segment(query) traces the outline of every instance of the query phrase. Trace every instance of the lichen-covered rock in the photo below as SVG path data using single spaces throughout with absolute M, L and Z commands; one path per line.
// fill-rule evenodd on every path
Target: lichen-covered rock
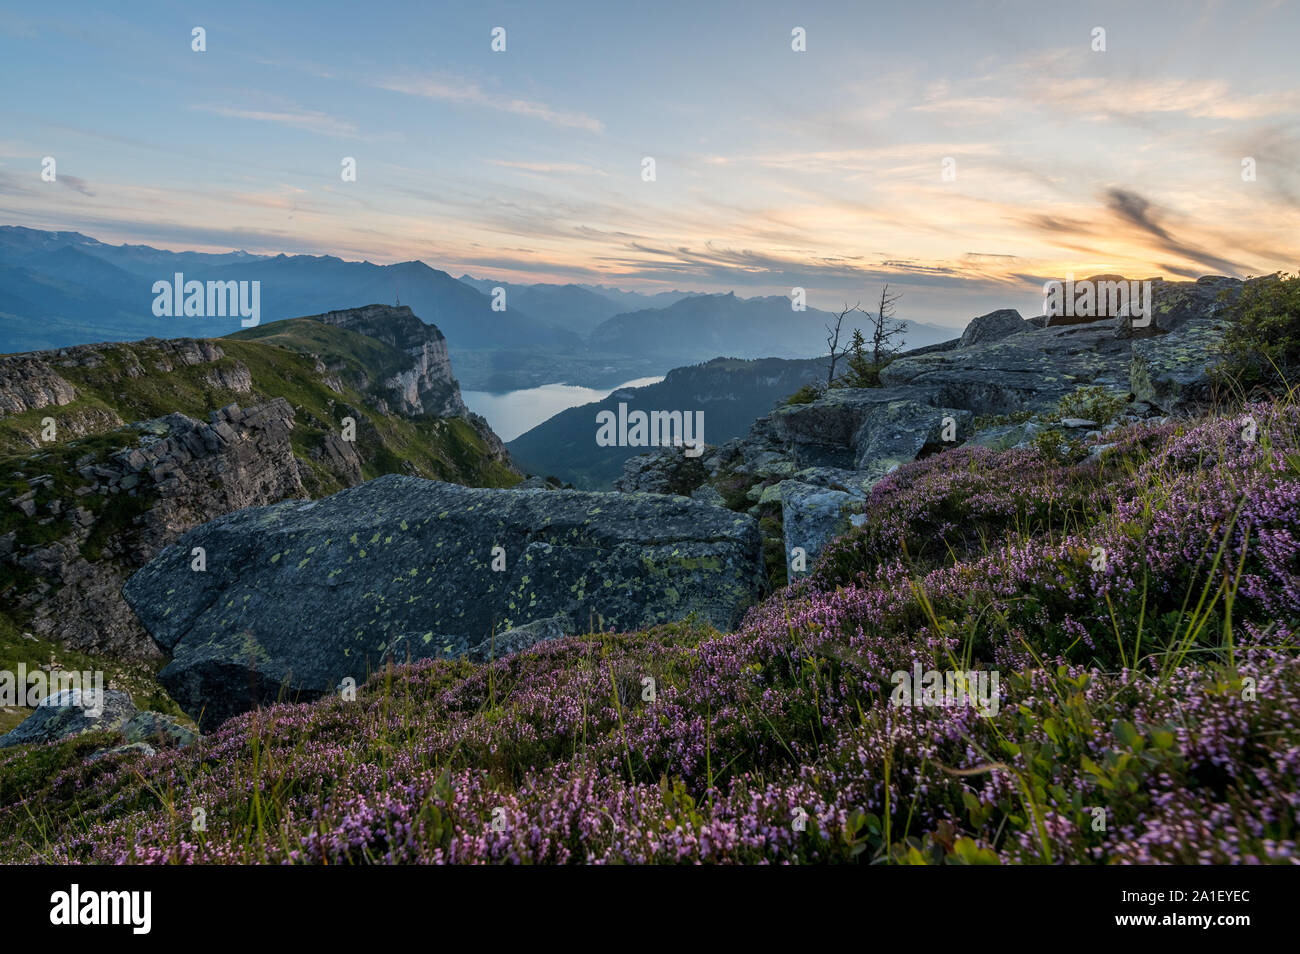
M 802 571 L 792 565 L 792 555 L 797 548 L 802 549 L 805 558 L 804 569 L 810 571 L 824 546 L 853 526 L 853 518 L 861 514 L 864 502 L 860 496 L 794 481 L 784 481 L 781 486 L 781 500 L 784 551 L 791 581 Z
M 157 750 L 145 742 L 135 742 L 114 747 L 97 750 L 87 757 L 87 762 L 94 762 L 114 755 L 133 754 L 138 754 L 148 757 L 155 755 Z
M 115 690 L 98 691 L 77 689 L 65 689 L 48 697 L 37 706 L 29 717 L 4 736 L 0 736 L 0 749 L 23 744 L 41 744 L 95 731 L 115 731 L 123 727 L 136 713 L 134 704 L 126 693 Z
M 333 690 L 347 676 L 359 680 L 389 660 L 463 654 L 496 633 L 558 615 L 620 631 L 680 619 L 690 614 L 721 628 L 733 626 L 763 588 L 758 526 L 746 516 L 679 497 L 633 494 L 476 489 L 392 474 L 312 503 L 292 501 L 226 515 L 190 532 L 130 578 L 123 593 L 155 640 L 172 658 L 159 679 L 185 711 L 207 725 L 282 695 L 309 697 Z M 199 545 L 207 552 L 206 572 L 191 571 L 190 550 Z
M 965 348 L 899 358 L 881 370 L 881 379 L 887 388 L 925 388 L 925 399 L 908 394 L 897 395 L 937 405 L 968 410 L 977 415 L 1010 414 L 1027 410 L 1048 410 L 1081 385 L 1098 385 L 1121 389 L 1127 385 L 1130 343 L 1115 337 L 1119 320 L 1111 318 L 1080 324 L 1052 325 Z
M 171 748 L 184 748 L 194 743 L 199 738 L 198 733 L 175 717 L 149 710 L 143 710 L 136 713 L 122 728 L 123 735 L 128 743 L 152 743 Z
M 1172 331 L 1193 320 L 1219 317 L 1241 293 L 1244 283 L 1237 279 L 1220 276 L 1205 276 L 1193 282 L 1168 282 L 1158 279 L 1152 280 L 1153 314 L 1150 321 L 1144 325 L 1135 327 L 1130 317 L 1122 319 L 1117 330 L 1117 336 L 1125 338 L 1141 338 L 1152 337 Z
M 1190 405 L 1210 400 L 1211 372 L 1217 361 L 1215 355 L 1224 335 L 1223 323 L 1213 319 L 1191 319 L 1167 334 L 1152 338 L 1140 339 L 1133 342 L 1130 369 L 1130 389 L 1137 399 L 1151 403 L 1168 412 L 1180 410 Z
M 965 410 L 930 406 L 909 400 L 895 400 L 882 405 L 865 420 L 853 440 L 855 470 L 865 475 L 868 480 L 879 479 L 891 470 L 916 459 L 927 451 L 957 446 L 964 439 L 973 415 Z

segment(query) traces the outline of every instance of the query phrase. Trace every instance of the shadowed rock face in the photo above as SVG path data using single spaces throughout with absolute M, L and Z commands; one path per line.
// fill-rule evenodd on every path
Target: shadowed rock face
M 230 514 L 195 529 L 132 576 L 123 593 L 155 641 L 173 657 L 159 677 L 171 695 L 206 727 L 282 694 L 307 698 L 332 691 L 347 676 L 359 680 L 391 659 L 457 656 L 480 648 L 493 634 L 558 616 L 575 621 L 584 632 L 591 616 L 607 629 L 626 630 L 680 619 L 691 613 L 720 628 L 731 628 L 763 589 L 760 537 L 753 518 L 683 498 L 657 495 L 475 489 L 394 474 L 313 502 L 290 501 Z M 207 572 L 190 570 L 193 547 L 205 548 Z M 504 547 L 505 570 L 493 570 L 493 547 Z

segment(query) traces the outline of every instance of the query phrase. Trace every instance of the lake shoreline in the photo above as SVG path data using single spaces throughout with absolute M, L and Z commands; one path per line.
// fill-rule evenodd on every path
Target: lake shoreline
M 595 388 L 556 382 L 529 388 L 497 392 L 485 390 L 462 390 L 462 399 L 471 411 L 484 417 L 497 435 L 505 442 L 509 442 L 565 410 L 599 402 L 619 390 L 648 386 L 665 380 L 663 375 L 629 379 L 608 388 Z

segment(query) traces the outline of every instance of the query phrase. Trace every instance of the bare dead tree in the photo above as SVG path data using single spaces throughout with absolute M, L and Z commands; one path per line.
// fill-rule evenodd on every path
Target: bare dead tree
M 873 315 L 866 313 L 871 324 L 872 362 L 877 365 L 897 352 L 903 343 L 902 337 L 906 330 L 906 325 L 895 317 L 895 304 L 902 297 L 901 293 L 890 295 L 888 283 L 883 288 L 877 312 Z
M 849 345 L 840 346 L 841 331 L 843 322 L 847 316 L 856 311 L 861 311 L 860 302 L 851 307 L 846 302 L 843 309 L 839 312 L 834 314 L 834 323 L 826 325 L 827 341 L 829 348 L 829 363 L 827 383 L 828 390 L 834 382 L 836 365 L 839 359 L 849 351 Z

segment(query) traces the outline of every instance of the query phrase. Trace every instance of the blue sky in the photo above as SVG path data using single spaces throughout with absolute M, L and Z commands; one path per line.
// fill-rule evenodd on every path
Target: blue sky
M 904 291 L 906 316 L 959 324 L 980 311 L 1011 304 L 1032 313 L 1043 279 L 1115 271 L 1139 277 L 1294 270 L 1300 260 L 1300 10 L 1295 3 L 472 3 L 133 3 L 14 9 L 0 13 L 0 223 L 83 231 L 103 240 L 181 249 L 324 253 L 379 262 L 421 259 L 446 270 L 518 281 L 595 281 L 635 288 L 783 294 L 800 284 L 816 307 L 873 298 L 885 280 Z M 40 181 L 41 157 L 56 157 L 58 182 Z M 342 157 L 357 159 L 357 181 L 340 181 Z M 206 29 L 207 52 L 191 51 L 192 27 Z M 506 28 L 506 52 L 491 51 L 491 30 Z M 792 28 L 805 28 L 807 52 L 791 50 Z M 1242 158 L 1255 159 L 1256 180 L 1242 181 Z M 1093 51 L 1093 28 L 1106 29 L 1106 51 Z M 641 178 L 645 156 L 655 158 L 656 181 Z M 953 159 L 956 179 L 942 179 L 943 159 Z

